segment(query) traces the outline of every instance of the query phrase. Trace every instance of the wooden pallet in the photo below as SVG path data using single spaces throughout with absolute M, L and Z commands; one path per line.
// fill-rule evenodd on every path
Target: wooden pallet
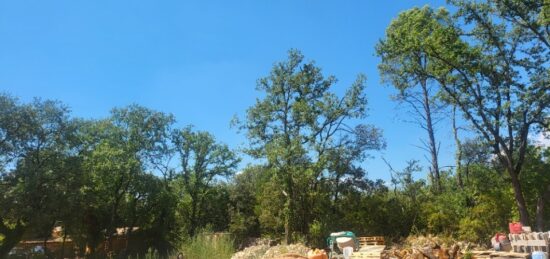
M 487 251 L 470 251 L 470 252 L 473 256 L 473 258 L 478 259 L 509 259 L 513 258 L 524 259 L 528 259 L 530 255 L 529 253 L 506 252 L 503 251 L 485 250 Z
M 492 251 L 486 250 L 488 251 L 469 251 L 471 252 L 468 252 L 472 254 L 474 259 L 486 259 L 490 258 L 491 253 L 495 252 L 496 251 Z
M 352 254 L 351 258 L 356 259 L 377 259 L 381 258 L 381 255 L 385 248 L 386 248 L 385 245 L 368 245 L 366 246 L 361 246 L 361 248 L 357 251 Z
M 385 241 L 383 236 L 370 236 L 368 237 L 358 237 L 359 242 L 361 247 L 366 246 L 376 246 L 385 245 Z

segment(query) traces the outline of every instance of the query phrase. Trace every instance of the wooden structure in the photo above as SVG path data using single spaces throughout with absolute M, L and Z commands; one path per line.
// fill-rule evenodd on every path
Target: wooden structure
M 383 251 L 386 248 L 385 245 L 362 245 L 359 251 L 354 252 L 351 256 L 352 259 L 380 259 Z
M 528 253 L 505 252 L 496 251 L 492 250 L 487 250 L 485 251 L 470 251 L 471 255 L 472 254 L 474 259 L 528 259 L 531 255 Z
M 509 234 L 508 237 L 511 243 L 513 251 L 519 253 L 530 253 L 535 251 L 550 252 L 550 232 L 533 232 L 531 233 L 513 234 Z
M 385 240 L 383 236 L 370 236 L 368 237 L 358 237 L 359 242 L 361 247 L 368 246 L 384 246 L 385 244 Z

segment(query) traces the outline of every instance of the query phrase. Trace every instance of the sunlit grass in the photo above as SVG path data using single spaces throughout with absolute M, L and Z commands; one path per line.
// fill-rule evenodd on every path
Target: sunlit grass
M 235 251 L 233 239 L 229 235 L 225 234 L 219 234 L 219 235 L 208 233 L 202 233 L 188 241 L 183 244 L 181 250 L 184 254 L 186 258 L 193 259 L 214 258 L 218 258 L 222 259 L 231 257 Z

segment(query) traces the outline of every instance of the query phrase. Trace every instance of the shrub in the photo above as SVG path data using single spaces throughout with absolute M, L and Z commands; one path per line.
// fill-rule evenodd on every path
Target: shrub
M 231 258 L 231 257 L 235 251 L 234 248 L 234 242 L 230 235 L 226 234 L 219 234 L 206 232 L 202 232 L 182 245 L 181 251 L 185 254 L 186 258 L 194 259 L 209 258 Z

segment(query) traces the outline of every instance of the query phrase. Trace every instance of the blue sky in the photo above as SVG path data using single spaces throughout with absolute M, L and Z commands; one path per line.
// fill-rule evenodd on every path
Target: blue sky
M 389 172 L 381 157 L 385 157 L 395 168 L 403 168 L 406 160 L 417 159 L 427 166 L 423 151 L 416 147 L 424 133 L 414 125 L 404 122 L 406 115 L 389 97 L 394 91 L 390 86 L 381 85 L 377 69 L 378 59 L 374 54 L 374 46 L 383 35 L 386 27 L 399 12 L 415 6 L 429 5 L 436 7 L 444 5 L 444 1 L 320 1 L 306 0 L 268 1 L 7 1 L 0 1 L 0 90 L 19 97 L 25 102 L 37 97 L 60 100 L 71 108 L 74 116 L 89 118 L 99 118 L 107 116 L 111 108 L 136 103 L 175 115 L 179 126 L 194 124 L 196 129 L 210 131 L 221 141 L 236 149 L 244 144 L 246 139 L 228 126 L 234 114 L 242 116 L 260 95 L 255 89 L 256 79 L 267 75 L 275 62 L 285 59 L 287 50 L 294 48 L 300 49 L 307 59 L 315 60 L 327 75 L 335 75 L 339 80 L 333 91 L 341 93 L 352 83 L 358 73 L 366 73 L 369 116 L 364 122 L 383 128 L 388 145 L 386 151 L 370 153 L 374 157 L 364 163 L 370 178 L 389 179 Z M 439 126 L 438 137 L 441 141 L 441 166 L 453 165 L 452 137 L 447 121 Z

